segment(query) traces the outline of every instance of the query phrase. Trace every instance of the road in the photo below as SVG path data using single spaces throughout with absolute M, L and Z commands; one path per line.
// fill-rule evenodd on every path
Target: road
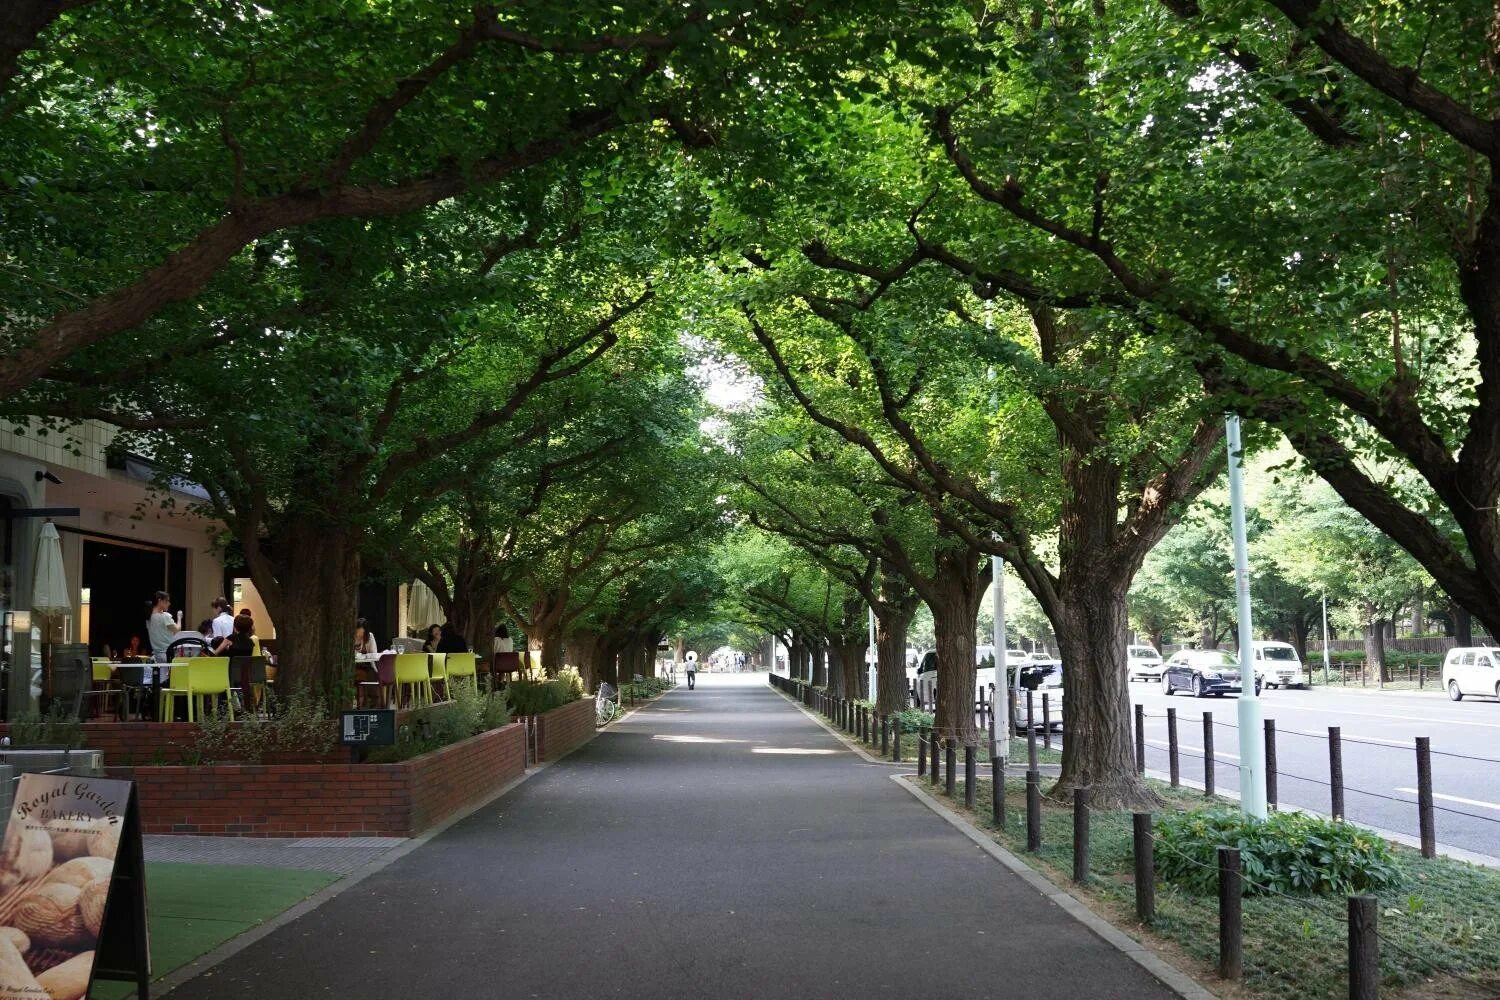
M 1456 704 L 1440 694 L 1372 693 L 1322 688 L 1309 690 L 1265 690 L 1262 697 L 1265 718 L 1276 721 L 1279 800 L 1326 813 L 1330 807 L 1327 727 L 1338 726 L 1342 729 L 1346 815 L 1351 820 L 1414 836 L 1418 834 L 1414 737 L 1430 737 L 1438 842 L 1492 856 L 1500 856 L 1500 702 L 1470 698 Z M 1165 697 L 1156 683 L 1131 683 L 1132 699 L 1147 711 L 1147 767 L 1165 772 L 1168 768 L 1166 708 L 1177 709 L 1182 776 L 1199 781 L 1203 778 L 1203 712 L 1212 712 L 1218 789 L 1238 790 L 1238 749 L 1237 705 L 1234 697 L 1195 699 L 1184 694 Z
M 405 856 L 171 993 L 180 1000 L 279 997 L 604 997 L 649 1000 L 888 997 L 1026 997 L 1058 994 L 1141 1000 L 1167 1000 L 1175 994 L 988 855 L 893 781 L 890 766 L 868 764 L 767 685 L 763 674 L 700 674 L 696 692 L 680 687 Z

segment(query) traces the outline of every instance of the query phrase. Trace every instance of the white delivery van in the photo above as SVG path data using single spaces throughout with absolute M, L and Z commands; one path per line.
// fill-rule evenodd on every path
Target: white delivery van
M 1256 673 L 1262 677 L 1265 687 L 1309 687 L 1308 676 L 1294 646 L 1288 643 L 1276 641 L 1257 641 L 1253 644 Z
M 1459 701 L 1466 695 L 1486 696 L 1500 699 L 1500 649 L 1493 647 L 1457 647 L 1447 652 L 1443 667 L 1443 682 L 1452 700 Z

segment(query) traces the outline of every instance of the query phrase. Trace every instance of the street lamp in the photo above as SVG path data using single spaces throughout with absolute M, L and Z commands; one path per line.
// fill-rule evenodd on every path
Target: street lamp
M 1238 703 L 1241 810 L 1247 814 L 1263 820 L 1266 815 L 1265 739 L 1261 701 L 1256 690 L 1251 624 L 1250 587 L 1241 465 L 1241 440 L 1239 416 L 1231 413 L 1226 416 L 1226 438 L 1231 509 L 1241 688 Z

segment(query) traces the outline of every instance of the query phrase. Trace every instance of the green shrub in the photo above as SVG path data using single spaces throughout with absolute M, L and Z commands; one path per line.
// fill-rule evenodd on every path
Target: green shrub
M 923 727 L 931 727 L 934 723 L 935 717 L 933 713 L 911 708 L 906 708 L 895 714 L 894 718 L 899 719 L 902 733 L 907 734 L 916 733 Z
M 230 724 L 226 713 L 207 718 L 200 725 L 195 745 L 182 756 L 185 763 L 211 763 L 225 761 L 257 763 L 268 753 L 328 753 L 338 745 L 336 724 L 330 716 L 323 700 L 306 693 L 299 693 L 277 704 L 277 712 L 270 718 L 246 717 L 236 724 Z
M 1237 811 L 1168 812 L 1157 818 L 1155 862 L 1160 876 L 1204 895 L 1217 892 L 1217 847 L 1224 846 L 1240 849 L 1245 895 L 1255 895 L 1270 891 L 1289 894 L 1349 895 L 1387 888 L 1399 881 L 1400 873 L 1389 846 L 1378 837 L 1348 823 L 1297 813 L 1273 813 L 1265 820 L 1257 820 Z
M 565 685 L 571 693 L 569 701 L 583 698 L 586 690 L 582 677 L 576 667 L 564 666 L 559 670 L 557 681 Z
M 538 715 L 562 706 L 581 697 L 583 693 L 560 680 L 533 681 L 527 680 L 518 680 L 511 683 L 507 689 L 511 711 L 517 715 Z
M 396 744 L 386 747 L 373 748 L 366 757 L 368 763 L 394 763 L 410 759 L 504 725 L 510 721 L 508 698 L 505 692 L 480 693 L 469 685 L 454 685 L 451 701 L 415 710 L 409 714 L 397 734 Z
M 621 686 L 620 693 L 622 699 L 629 700 L 645 700 L 656 696 L 671 688 L 673 684 L 664 678 L 656 677 L 648 677 L 625 683 Z
M 45 716 L 39 715 L 34 707 L 11 723 L 9 733 L 13 747 L 61 747 L 71 749 L 84 748 L 84 738 L 81 720 L 66 710 L 59 699 L 51 705 Z

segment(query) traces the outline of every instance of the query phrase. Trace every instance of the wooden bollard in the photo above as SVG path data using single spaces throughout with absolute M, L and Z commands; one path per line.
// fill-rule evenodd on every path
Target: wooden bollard
M 1042 841 L 1041 822 L 1040 772 L 1033 767 L 1026 772 L 1026 798 L 1027 850 L 1034 853 L 1040 850 Z
M 1049 694 L 1043 691 L 1042 698 L 1043 722 L 1043 735 L 1044 745 L 1046 749 L 1050 750 L 1052 745 L 1051 740 L 1051 717 Z
M 926 763 L 928 747 L 927 737 L 928 731 L 927 727 L 921 727 L 918 732 L 918 775 L 925 775 L 927 770 Z
M 1213 735 L 1213 713 L 1205 711 L 1203 715 L 1204 778 L 1204 791 L 1205 797 L 1213 797 L 1215 793 L 1215 780 L 1216 774 Z
M 892 718 L 892 753 L 893 761 L 900 764 L 902 760 L 902 735 L 901 720 L 899 716 Z
M 1176 710 L 1174 706 L 1166 708 L 1169 750 L 1169 771 L 1171 787 L 1180 787 L 1180 767 L 1179 746 Z
M 1378 904 L 1376 896 L 1358 895 L 1348 897 L 1348 968 L 1350 1000 L 1377 1000 L 1380 986 L 1378 921 Z
M 1425 736 L 1415 738 L 1415 748 L 1417 760 L 1417 774 L 1420 834 L 1422 855 L 1430 859 L 1436 857 L 1435 816 L 1434 811 L 1430 749 L 1430 738 Z
M 1240 851 L 1234 848 L 1220 846 L 1217 850 L 1219 873 L 1218 881 L 1219 899 L 1219 976 L 1225 980 L 1237 981 L 1242 978 L 1243 970 L 1242 945 L 1242 873 Z
M 956 791 L 956 742 L 951 739 L 946 741 L 944 758 L 945 772 L 945 792 L 950 798 L 954 796 Z
M 929 760 L 930 768 L 930 782 L 932 786 L 936 787 L 940 779 L 940 751 L 943 741 L 934 728 L 933 733 L 933 743 L 931 747 Z
M 992 792 L 992 813 L 994 824 L 1003 829 L 1006 822 L 1006 810 L 1004 780 L 1004 774 L 1001 757 L 992 755 L 990 762 L 991 768 Z
M 1277 806 L 1278 797 L 1277 782 L 1276 725 L 1272 718 L 1263 720 L 1265 747 L 1265 777 L 1267 808 L 1274 810 Z
M 1135 744 L 1136 766 L 1137 773 L 1143 775 L 1145 771 L 1145 731 L 1144 706 L 1137 703 L 1134 707 L 1135 729 Z
M 1138 919 L 1143 923 L 1149 924 L 1154 921 L 1155 913 L 1154 882 L 1154 846 L 1151 813 L 1135 813 L 1132 818 L 1135 905 Z
M 965 804 L 967 808 L 973 809 L 976 803 L 977 783 L 977 747 L 968 744 L 964 749 L 965 791 Z

